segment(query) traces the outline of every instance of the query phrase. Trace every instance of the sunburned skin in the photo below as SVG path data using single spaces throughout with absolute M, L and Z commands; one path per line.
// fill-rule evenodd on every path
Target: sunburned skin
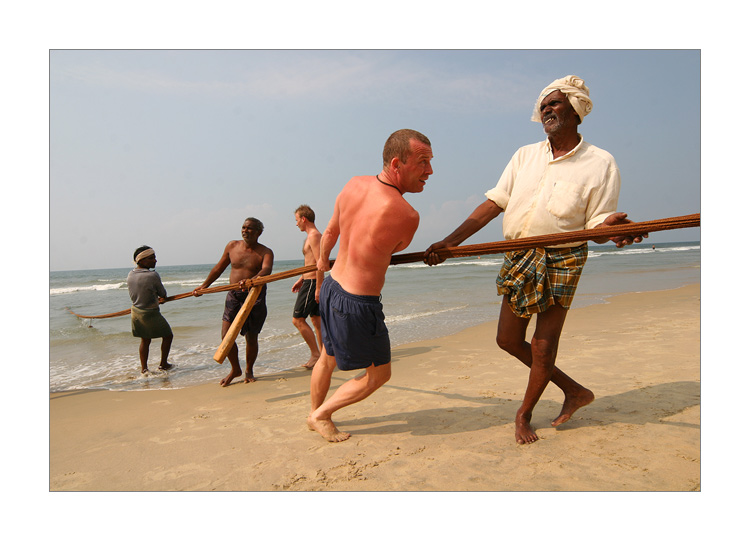
M 330 418 L 326 419 L 314 419 L 308 418 L 307 422 L 309 430 L 318 432 L 325 440 L 333 443 L 346 441 L 352 434 L 339 431 Z
M 392 254 L 405 249 L 410 243 L 419 224 L 419 214 L 402 196 L 406 193 L 418 193 L 423 191 L 431 172 L 432 149 L 428 139 L 413 130 L 400 130 L 391 135 L 384 148 L 384 168 L 379 174 L 354 177 L 348 182 L 337 197 L 332 218 L 322 236 L 318 267 L 321 272 L 331 271 L 330 280 L 348 295 L 377 297 L 381 293 Z M 364 373 L 345 382 L 327 399 L 331 377 L 337 366 L 335 354 L 329 355 L 325 346 L 313 369 L 311 380 L 311 408 L 306 425 L 329 442 L 341 442 L 351 438 L 349 433 L 339 431 L 332 420 L 332 414 L 340 409 L 365 399 L 390 380 L 391 374 L 390 357 L 379 359 L 380 364 L 359 359 L 356 369 L 364 368 Z M 389 143 L 399 138 L 409 146 L 402 159 Z M 335 264 L 331 270 L 329 257 L 332 249 L 338 242 L 339 246 Z M 352 344 L 350 352 L 361 356 L 362 344 Z M 335 294 L 327 292 L 324 285 L 322 305 Z M 364 314 L 358 314 L 350 320 L 368 321 Z

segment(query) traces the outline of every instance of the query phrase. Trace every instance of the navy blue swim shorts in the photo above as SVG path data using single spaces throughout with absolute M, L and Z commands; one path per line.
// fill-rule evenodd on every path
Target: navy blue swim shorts
M 354 295 L 347 292 L 329 275 L 324 280 L 320 294 L 320 304 L 322 339 L 327 354 L 335 357 L 339 370 L 354 370 L 367 368 L 373 364 L 377 366 L 389 363 L 391 359 L 390 341 L 381 302 L 379 297 Z
M 267 316 L 266 295 L 266 289 L 264 285 L 260 294 L 241 329 L 240 334 L 244 336 L 248 333 L 258 335 L 261 331 Z M 228 291 L 225 303 L 225 309 L 222 318 L 223 321 L 232 322 L 238 313 L 247 298 L 249 291 L 233 291 Z

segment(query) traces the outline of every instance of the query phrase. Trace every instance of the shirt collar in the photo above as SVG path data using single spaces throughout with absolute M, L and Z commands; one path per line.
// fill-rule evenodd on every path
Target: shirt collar
M 548 160 L 551 162 L 556 162 L 564 160 L 569 158 L 575 155 L 581 148 L 584 142 L 583 138 L 579 133 L 579 142 L 574 148 L 564 155 L 558 158 Z M 550 158 L 552 157 L 552 151 L 550 143 L 548 138 L 544 140 L 546 147 L 547 151 Z

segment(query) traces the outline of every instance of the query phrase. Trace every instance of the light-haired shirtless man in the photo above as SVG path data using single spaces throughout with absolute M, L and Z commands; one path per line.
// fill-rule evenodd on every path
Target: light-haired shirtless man
M 398 130 L 387 139 L 383 152 L 383 169 L 377 176 L 360 176 L 352 178 L 337 197 L 333 215 L 322 237 L 318 270 L 332 272 L 324 280 L 320 294 L 320 305 L 324 348 L 311 376 L 311 410 L 307 422 L 309 427 L 331 442 L 338 442 L 348 439 L 350 434 L 339 431 L 331 419 L 333 413 L 342 408 L 365 399 L 389 380 L 391 375 L 389 338 L 379 297 L 385 282 L 385 275 L 393 254 L 408 247 L 418 227 L 419 215 L 404 199 L 403 194 L 421 192 L 432 170 L 431 163 L 433 157 L 430 140 L 415 130 Z M 344 383 L 326 400 L 335 366 L 342 370 L 365 370 L 362 374 Z M 338 240 L 339 246 L 335 264 L 331 270 L 328 257 Z
M 310 350 L 310 357 L 303 366 L 311 370 L 319 358 L 322 347 L 319 308 L 319 294 L 324 276 L 322 271 L 312 271 L 302 275 L 292 286 L 292 293 L 298 293 L 293 312 L 293 323 L 300 333 Z M 321 234 L 315 225 L 315 212 L 307 205 L 300 205 L 295 211 L 295 222 L 300 231 L 307 234 L 303 245 L 304 266 L 315 265 L 319 259 Z M 314 331 L 307 322 L 308 316 L 313 324 Z
M 203 283 L 193 291 L 193 295 L 198 296 L 202 294 L 200 290 L 207 288 L 231 265 L 229 280 L 230 284 L 241 283 L 246 280 L 272 274 L 274 256 L 272 250 L 257 241 L 264 229 L 261 221 L 255 218 L 247 218 L 243 223 L 241 231 L 242 240 L 233 240 L 227 244 L 219 261 L 212 269 Z M 267 316 L 266 299 L 266 285 L 261 292 L 241 330 L 246 342 L 246 362 L 245 383 L 254 382 L 253 367 L 258 355 L 258 337 Z M 247 289 L 227 292 L 222 323 L 221 335 L 223 339 L 248 295 Z M 238 355 L 238 348 L 235 342 L 227 356 L 231 365 L 231 372 L 219 383 L 224 387 L 228 386 L 233 379 L 242 375 Z

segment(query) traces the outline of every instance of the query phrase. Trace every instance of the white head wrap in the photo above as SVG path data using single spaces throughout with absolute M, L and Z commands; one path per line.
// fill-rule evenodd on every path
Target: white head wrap
M 532 115 L 531 120 L 535 122 L 541 122 L 540 104 L 545 97 L 556 90 L 558 90 L 565 94 L 576 113 L 582 121 L 584 116 L 590 113 L 593 107 L 592 101 L 589 97 L 589 90 L 582 79 L 574 75 L 570 75 L 554 81 L 543 90 L 536 101 Z
M 139 262 L 143 259 L 155 254 L 155 252 L 153 249 L 149 248 L 149 249 L 143 251 L 138 254 L 135 259 L 135 263 Z

